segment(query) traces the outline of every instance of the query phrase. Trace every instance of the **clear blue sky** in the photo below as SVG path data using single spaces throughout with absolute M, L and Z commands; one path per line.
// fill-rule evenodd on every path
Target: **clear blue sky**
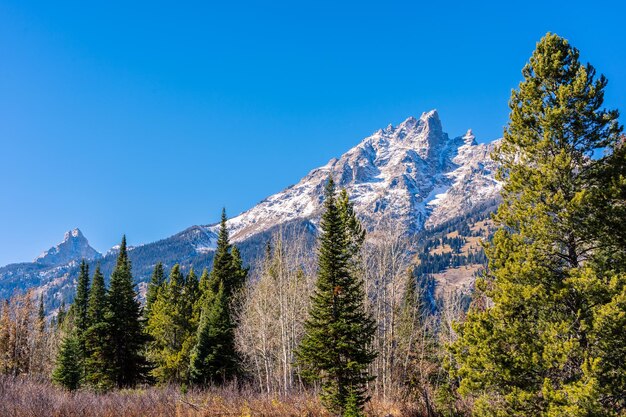
M 625 109 L 626 75 L 626 8 L 623 1 L 427 2 L 268 1 L 253 3 L 231 2 L 120 2 L 0 1 L 0 264 L 29 260 L 61 239 L 65 230 L 79 226 L 96 249 L 105 251 L 127 233 L 130 245 L 158 240 L 192 225 L 215 222 L 223 205 L 233 216 L 296 181 L 314 167 L 324 164 L 379 128 L 436 107 L 448 133 L 458 136 L 471 126 L 482 142 L 499 137 L 507 118 L 507 97 L 520 80 L 520 71 L 540 37 L 549 30 L 568 38 L 597 69 L 608 76 L 607 105 Z

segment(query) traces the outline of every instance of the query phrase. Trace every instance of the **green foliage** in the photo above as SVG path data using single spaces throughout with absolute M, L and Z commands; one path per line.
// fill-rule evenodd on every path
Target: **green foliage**
M 366 236 L 366 232 L 361 223 L 358 219 L 354 210 L 353 204 L 349 200 L 349 196 L 346 190 L 342 189 L 337 198 L 336 204 L 342 223 L 343 223 L 346 237 L 346 249 L 349 265 L 353 273 L 358 274 L 359 258 L 362 246 Z
M 60 305 L 57 314 L 56 319 L 56 323 L 57 329 L 62 327 L 65 322 L 67 317 L 67 313 L 65 301 L 63 300 Z
M 104 350 L 106 355 L 110 378 L 116 387 L 127 387 L 132 386 L 144 379 L 146 371 L 146 362 L 142 354 L 146 340 L 141 319 L 141 307 L 137 299 L 137 295 L 135 291 L 131 271 L 131 266 L 126 247 L 126 240 L 123 236 L 116 265 L 111 277 L 109 289 L 107 293 L 106 302 L 105 322 L 107 327 L 107 335 Z
M 102 391 L 111 387 L 113 383 L 110 378 L 110 372 L 108 367 L 106 351 L 108 330 L 108 325 L 105 320 L 106 300 L 106 289 L 103 275 L 100 270 L 100 265 L 97 265 L 92 280 L 91 289 L 89 294 L 88 309 L 88 315 L 89 327 L 85 333 L 85 368 L 86 370 L 85 381 L 88 385 L 97 390 Z
M 165 275 L 162 263 L 158 262 L 155 266 L 151 279 L 150 283 L 148 285 L 146 296 L 146 303 L 144 309 L 144 317 L 149 318 L 152 306 L 156 299 L 160 290 L 162 289 L 165 282 Z
M 245 283 L 247 275 L 247 270 L 243 268 L 241 257 L 238 250 L 230 244 L 228 231 L 226 223 L 227 219 L 225 210 L 222 211 L 221 221 L 216 250 L 213 261 L 213 265 L 208 282 L 210 290 L 213 294 L 217 293 L 220 285 L 223 285 L 226 297 L 229 298 L 240 289 Z
M 216 251 L 211 272 L 208 276 L 204 272 L 198 285 L 201 293 L 195 305 L 194 314 L 199 320 L 195 343 L 191 351 L 190 364 L 190 377 L 192 382 L 199 384 L 222 382 L 232 379 L 238 374 L 240 359 L 235 347 L 234 336 L 234 325 L 231 310 L 233 297 L 240 291 L 246 281 L 248 270 L 243 268 L 241 257 L 238 250 L 230 244 L 226 222 L 226 213 L 223 209 Z
M 79 389 L 83 375 L 83 365 L 81 360 L 82 354 L 79 339 L 76 335 L 70 334 L 64 338 L 59 351 L 56 362 L 56 366 L 53 372 L 52 377 L 53 381 L 59 385 L 71 391 Z
M 350 223 L 346 221 L 345 212 L 337 203 L 333 180 L 329 179 L 326 189 L 324 211 L 320 224 L 321 230 L 319 256 L 319 267 L 315 293 L 312 297 L 312 305 L 305 326 L 305 335 L 297 352 L 298 363 L 302 366 L 304 376 L 313 380 L 322 380 L 322 401 L 329 410 L 341 414 L 353 410 L 361 410 L 368 398 L 366 394 L 366 383 L 374 378 L 368 376 L 368 366 L 375 357 L 375 353 L 369 349 L 375 328 L 373 320 L 364 307 L 365 296 L 362 280 L 355 276 L 353 266 L 354 248 L 351 244 L 352 231 Z
M 196 338 L 196 343 L 191 352 L 190 365 L 190 373 L 191 381 L 197 384 L 222 383 L 234 377 L 238 371 L 238 356 L 235 350 L 233 328 L 228 309 L 228 300 L 222 283 L 215 294 L 211 294 L 207 297 L 205 306 L 202 311 Z
M 80 266 L 80 271 L 77 284 L 76 295 L 71 308 L 73 309 L 74 322 L 82 349 L 84 349 L 84 345 L 83 334 L 88 327 L 88 314 L 87 310 L 88 308 L 89 286 L 89 267 L 83 259 Z
M 578 60 L 579 53 L 563 38 L 548 33 L 540 42 L 523 72 L 524 80 L 512 94 L 510 122 L 494 157 L 500 164 L 499 179 L 503 181 L 503 202 L 494 218 L 500 227 L 486 251 L 489 262 L 489 272 L 486 278 L 477 281 L 477 295 L 464 323 L 458 326 L 459 338 L 451 347 L 457 367 L 455 374 L 461 379 L 459 393 L 474 398 L 474 416 L 611 416 L 626 407 L 625 358 L 626 337 L 623 327 L 626 310 L 623 297 L 626 286 L 625 247 L 615 235 L 623 235 L 623 217 L 620 223 L 608 213 L 624 212 L 624 154 L 617 147 L 620 129 L 617 123 L 618 112 L 601 109 L 606 78 L 596 77 L 592 65 L 582 66 Z M 616 229 L 610 232 L 600 223 L 606 220 Z M 608 149 L 609 153 L 597 159 L 601 149 Z
M 150 372 L 160 383 L 183 382 L 188 379 L 189 355 L 195 336 L 196 326 L 193 319 L 192 311 L 198 295 L 198 282 L 193 269 L 185 280 L 178 263 L 171 270 L 168 282 L 162 285 L 153 303 L 151 313 L 148 319 L 146 331 L 153 338 L 149 346 L 148 357 L 157 366 Z

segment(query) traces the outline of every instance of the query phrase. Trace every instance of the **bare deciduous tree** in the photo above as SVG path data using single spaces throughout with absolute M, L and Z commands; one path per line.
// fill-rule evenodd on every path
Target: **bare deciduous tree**
M 313 252 L 304 235 L 290 230 L 282 229 L 273 235 L 272 241 L 268 245 L 264 259 L 252 270 L 250 282 L 240 301 L 238 323 L 236 334 L 238 348 L 256 382 L 264 391 L 286 393 L 297 385 L 297 374 L 294 368 L 294 352 L 300 341 L 314 283 L 315 258 L 311 256 Z

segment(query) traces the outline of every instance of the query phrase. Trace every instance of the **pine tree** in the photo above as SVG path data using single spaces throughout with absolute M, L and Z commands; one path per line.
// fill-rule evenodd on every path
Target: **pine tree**
M 227 223 L 226 211 L 223 209 L 221 217 L 220 228 L 218 236 L 217 246 L 213 261 L 213 266 L 209 278 L 209 285 L 213 294 L 217 293 L 220 284 L 223 284 L 226 297 L 229 298 L 240 289 L 243 287 L 247 276 L 247 270 L 243 268 L 240 254 L 237 248 L 230 244 Z
M 199 280 L 199 292 L 197 296 L 197 299 L 193 307 L 193 316 L 196 323 L 199 323 L 200 318 L 203 306 L 206 304 L 206 299 L 212 292 L 211 288 L 209 271 L 205 268 L 203 271 Z
M 247 279 L 248 273 L 248 268 L 243 268 L 243 261 L 239 250 L 237 246 L 233 245 L 231 250 L 232 264 L 232 283 L 231 296 L 239 292 L 245 285 Z
M 195 272 L 192 267 L 189 272 L 185 278 L 185 281 L 183 293 L 184 303 L 183 310 L 186 317 L 189 317 L 193 325 L 197 326 L 197 321 L 194 323 L 195 320 L 194 315 L 194 310 L 195 306 L 200 298 L 200 283 L 197 276 Z
M 579 64 L 579 52 L 564 39 L 549 33 L 540 42 L 523 72 L 524 80 L 512 95 L 510 121 L 494 157 L 500 163 L 499 178 L 503 183 L 503 201 L 494 218 L 500 227 L 486 251 L 489 262 L 489 274 L 476 282 L 476 298 L 465 322 L 458 327 L 459 339 L 451 346 L 457 365 L 456 374 L 461 379 L 459 393 L 474 397 L 474 416 L 575 416 L 618 415 L 626 406 L 626 335 L 623 330 L 626 323 L 626 271 L 620 262 L 607 262 L 607 253 L 612 252 L 611 259 L 624 259 L 626 248 L 610 237 L 623 232 L 598 227 L 599 211 L 613 212 L 624 206 L 623 177 L 625 161 L 616 146 L 621 129 L 617 122 L 618 112 L 601 109 L 606 78 L 596 76 L 592 66 Z M 597 157 L 601 149 L 609 149 L 609 156 Z M 623 230 L 623 219 L 613 226 Z
M 243 268 L 241 258 L 237 249 L 232 247 L 229 241 L 225 210 L 223 210 L 216 251 L 213 262 L 213 267 L 207 281 L 203 279 L 199 280 L 202 293 L 200 297 L 201 310 L 195 344 L 191 352 L 190 374 L 193 382 L 203 384 L 210 382 L 224 382 L 235 377 L 239 369 L 239 359 L 234 342 L 234 325 L 231 312 L 232 298 L 244 285 L 247 275 L 247 269 Z
M 172 269 L 169 276 L 169 280 L 158 294 L 149 317 L 146 330 L 152 338 L 149 348 L 149 357 L 156 366 L 151 372 L 159 382 L 184 382 L 188 379 L 189 353 L 196 328 L 193 323 L 192 307 L 195 300 L 197 281 L 193 272 L 185 279 L 177 263 Z
M 373 379 L 368 373 L 368 366 L 376 356 L 370 347 L 375 328 L 373 319 L 365 310 L 365 297 L 362 279 L 353 276 L 352 259 L 355 254 L 350 250 L 348 225 L 344 222 L 336 200 L 334 183 L 330 178 L 326 187 L 324 210 L 320 224 L 321 230 L 317 282 L 308 319 L 305 323 L 305 335 L 297 352 L 298 363 L 303 367 L 305 377 L 322 382 L 322 400 L 326 407 L 333 412 L 342 415 L 346 412 L 354 412 L 355 406 L 359 411 L 368 399 L 366 392 L 366 383 Z
M 122 240 L 115 268 L 111 276 L 109 289 L 107 293 L 105 319 L 108 334 L 105 346 L 105 352 L 107 356 L 110 378 L 117 387 L 126 387 L 133 386 L 144 378 L 147 367 L 145 359 L 142 354 L 146 340 L 141 319 L 141 307 L 135 291 L 131 271 L 131 265 L 127 252 L 125 235 Z
M 344 189 L 342 189 L 337 199 L 337 206 L 342 221 L 345 226 L 347 241 L 347 249 L 351 267 L 355 273 L 359 273 L 358 269 L 360 252 L 365 240 L 366 232 L 361 223 L 358 219 L 352 202 L 350 202 L 348 192 Z
M 191 352 L 190 363 L 190 375 L 191 381 L 197 384 L 222 383 L 234 377 L 238 371 L 238 358 L 234 345 L 234 338 L 233 327 L 228 310 L 228 299 L 224 290 L 224 286 L 221 282 L 216 293 L 208 295 L 205 306 L 202 311 L 196 337 L 196 343 Z
M 89 267 L 83 258 L 80 267 L 80 271 L 77 284 L 76 294 L 71 309 L 73 309 L 74 324 L 78 332 L 79 336 L 85 331 L 88 326 L 88 314 L 87 314 L 89 290 Z
M 84 359 L 86 355 L 85 338 L 85 333 L 89 326 L 88 313 L 89 281 L 89 267 L 83 258 L 81 262 L 79 276 L 78 275 L 76 294 L 73 303 L 70 308 L 70 314 L 73 318 L 74 332 L 75 336 L 78 340 L 81 354 L 80 363 L 85 364 Z
M 158 295 L 158 293 L 162 288 L 165 282 L 165 275 L 162 263 L 158 262 L 155 266 L 151 279 L 150 283 L 148 285 L 146 296 L 146 302 L 144 310 L 144 315 L 147 319 L 149 317 L 152 306 Z
M 71 391 L 78 389 L 80 386 L 83 374 L 83 365 L 81 360 L 82 354 L 79 339 L 75 334 L 69 334 L 62 342 L 57 358 L 57 363 L 52 375 L 52 378 L 54 382 Z
M 88 302 L 88 320 L 90 325 L 85 334 L 85 348 L 86 352 L 85 363 L 85 382 L 98 391 L 102 391 L 111 387 L 114 381 L 111 378 L 111 372 L 108 366 L 107 348 L 108 324 L 105 319 L 106 307 L 106 289 L 103 275 L 100 270 L 100 265 L 98 264 L 93 276 Z

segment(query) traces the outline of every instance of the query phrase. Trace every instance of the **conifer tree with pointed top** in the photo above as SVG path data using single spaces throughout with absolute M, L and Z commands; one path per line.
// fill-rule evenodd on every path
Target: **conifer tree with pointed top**
M 83 373 L 82 353 L 78 337 L 73 333 L 63 339 L 57 358 L 57 363 L 52 375 L 52 380 L 59 385 L 71 391 L 78 389 L 80 387 Z
M 88 327 L 88 314 L 87 314 L 89 290 L 89 267 L 85 260 L 83 259 L 80 266 L 80 271 L 77 282 L 76 294 L 72 306 L 75 326 L 81 334 Z
M 194 309 L 196 304 L 200 298 L 200 283 L 198 278 L 193 268 L 191 268 L 189 272 L 185 278 L 184 285 L 183 293 L 184 303 L 183 307 L 184 315 L 189 318 L 190 322 L 193 327 L 197 326 L 197 323 L 194 323 Z
M 137 294 L 135 290 L 131 270 L 131 263 L 128 257 L 126 242 L 127 237 L 123 236 L 115 268 L 111 276 L 110 283 L 106 298 L 105 320 L 107 327 L 107 337 L 105 349 L 111 379 L 116 387 L 132 387 L 145 378 L 147 369 L 147 364 L 143 355 L 144 347 L 147 339 L 144 333 L 141 317 L 141 306 L 137 298 Z
M 346 190 L 342 189 L 337 197 L 337 207 L 342 221 L 345 226 L 347 241 L 347 249 L 351 266 L 357 273 L 358 259 L 359 255 L 365 240 L 366 232 L 360 221 L 357 218 L 353 203 L 350 201 L 349 196 Z
M 324 208 L 320 225 L 321 231 L 316 288 L 311 300 L 312 304 L 305 325 L 305 335 L 297 351 L 297 362 L 302 367 L 304 376 L 311 380 L 320 380 L 322 385 L 322 402 L 332 412 L 342 415 L 347 412 L 358 414 L 368 400 L 367 383 L 374 378 L 368 374 L 368 368 L 376 355 L 370 348 L 375 329 L 374 321 L 365 308 L 364 282 L 354 272 L 352 265 L 353 252 L 350 246 L 349 226 L 342 218 L 342 211 L 338 205 L 334 183 L 331 177 L 326 185 Z
M 234 325 L 231 311 L 232 299 L 243 286 L 247 276 L 247 269 L 243 268 L 239 251 L 230 245 L 227 224 L 227 219 L 225 210 L 223 210 L 215 255 L 214 254 L 213 267 L 206 281 L 201 278 L 200 285 L 202 292 L 200 299 L 201 309 L 195 343 L 191 352 L 190 369 L 191 381 L 200 384 L 224 382 L 235 377 L 239 371 L 239 357 L 236 350 L 234 340 Z
M 78 341 L 81 353 L 81 362 L 84 366 L 84 359 L 86 355 L 85 338 L 85 333 L 89 327 L 88 312 L 89 282 L 89 267 L 84 258 L 81 262 L 79 276 L 78 276 L 76 293 L 74 301 L 70 307 L 70 314 L 73 319 L 73 323 L 74 327 L 73 332 Z
M 152 339 L 149 344 L 148 354 L 155 367 L 150 373 L 161 383 L 184 382 L 188 381 L 189 355 L 195 334 L 196 327 L 193 320 L 192 308 L 197 292 L 197 279 L 192 270 L 185 279 L 178 263 L 171 270 L 168 281 L 158 294 L 148 321 L 146 329 Z
M 152 274 L 151 279 L 148 285 L 146 296 L 146 303 L 144 309 L 144 315 L 147 319 L 149 317 L 152 305 L 156 299 L 159 291 L 163 288 L 165 281 L 165 275 L 163 266 L 161 262 L 158 262 L 155 266 Z
M 197 299 L 193 307 L 193 314 L 195 322 L 199 323 L 201 312 L 206 300 L 207 296 L 212 293 L 210 282 L 210 276 L 209 271 L 205 268 L 203 271 L 199 280 L 199 286 Z
M 500 165 L 498 179 L 503 181 L 502 202 L 494 219 L 500 227 L 486 249 L 489 265 L 488 274 L 476 283 L 476 299 L 486 301 L 474 303 L 465 321 L 458 326 L 458 339 L 451 347 L 457 365 L 452 370 L 460 382 L 459 392 L 473 400 L 475 416 L 620 416 L 626 408 L 626 271 L 624 263 L 626 248 L 616 237 L 623 236 L 623 220 L 611 223 L 613 214 L 623 213 L 626 160 L 618 147 L 620 129 L 617 111 L 603 109 L 605 76 L 597 77 L 593 66 L 579 63 L 579 52 L 565 39 L 549 32 L 538 44 L 523 72 L 524 79 L 512 94 L 510 120 L 501 143 L 493 155 Z M 601 219 L 608 220 L 614 230 L 608 230 Z
M 192 382 L 198 384 L 223 383 L 233 378 L 238 373 L 238 356 L 235 349 L 233 327 L 228 309 L 228 301 L 223 283 L 220 283 L 216 293 L 208 295 L 205 306 L 202 310 L 196 337 L 196 343 L 191 351 L 190 364 L 190 378 Z
M 106 309 L 106 288 L 103 274 L 101 273 L 99 264 L 97 264 L 92 280 L 88 303 L 88 315 L 89 327 L 85 333 L 85 347 L 86 351 L 85 364 L 86 375 L 85 376 L 85 382 L 90 386 L 98 391 L 103 391 L 109 389 L 113 384 L 111 377 L 111 373 L 108 366 L 108 359 L 106 350 L 108 339 L 108 325 L 105 319 Z
M 248 275 L 249 269 L 244 267 L 240 252 L 237 246 L 232 245 L 231 251 L 232 263 L 232 283 L 231 296 L 235 294 L 241 290 L 245 285 Z
M 223 209 L 220 224 L 217 245 L 213 261 L 213 266 L 209 276 L 209 285 L 211 290 L 214 294 L 218 291 L 220 283 L 223 284 L 225 295 L 229 298 L 243 286 L 248 272 L 243 268 L 241 258 L 239 251 L 230 244 L 229 235 L 227 225 L 227 218 L 225 209 Z

